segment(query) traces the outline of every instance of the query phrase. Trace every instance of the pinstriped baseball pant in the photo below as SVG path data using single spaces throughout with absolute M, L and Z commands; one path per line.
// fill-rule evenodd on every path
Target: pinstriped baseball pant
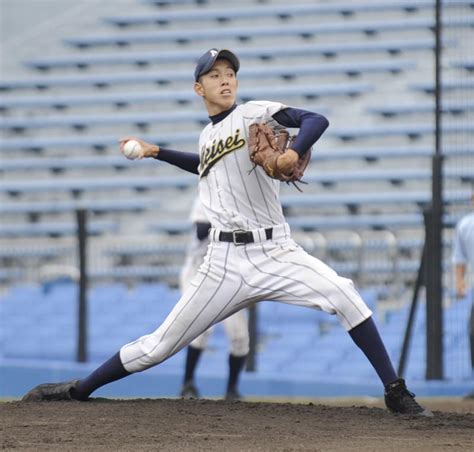
M 321 310 L 337 316 L 344 329 L 350 330 L 370 317 L 372 313 L 355 289 L 351 280 L 341 277 L 324 263 L 307 253 L 291 239 L 289 226 L 285 224 L 274 227 L 272 240 L 265 240 L 264 229 L 253 230 L 254 243 L 243 245 L 217 241 L 219 230 L 210 230 L 210 245 L 203 263 L 187 289 L 165 320 L 157 330 L 123 346 L 120 352 L 121 361 L 128 372 L 139 372 L 162 362 L 179 351 L 209 327 L 254 302 L 263 300 L 282 302 Z

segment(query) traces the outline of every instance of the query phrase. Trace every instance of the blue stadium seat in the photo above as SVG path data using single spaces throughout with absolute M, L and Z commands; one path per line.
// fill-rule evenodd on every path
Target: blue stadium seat
M 18 268 L 4 268 L 0 269 L 0 281 L 4 281 L 3 282 L 11 280 L 16 281 L 14 280 L 19 280 L 23 279 L 26 274 L 26 270 L 24 268 L 20 268 L 16 267 Z

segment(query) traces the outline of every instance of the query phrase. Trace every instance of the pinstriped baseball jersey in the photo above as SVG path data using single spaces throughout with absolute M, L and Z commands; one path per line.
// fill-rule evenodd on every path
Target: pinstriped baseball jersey
M 271 117 L 277 112 L 288 107 L 280 103 L 264 101 L 252 101 L 239 106 L 223 120 L 215 124 L 209 123 L 201 133 L 199 144 L 200 154 L 200 181 L 199 186 L 200 198 L 207 216 L 214 227 L 226 230 L 244 229 L 249 230 L 280 224 L 285 222 L 279 197 L 280 182 L 267 176 L 261 167 L 255 167 L 249 158 L 248 141 L 249 126 L 256 122 L 266 122 L 273 128 L 282 127 Z
M 340 276 L 324 263 L 306 252 L 293 241 L 290 229 L 284 218 L 279 197 L 280 182 L 271 178 L 259 167 L 254 167 L 249 157 L 248 144 L 248 128 L 254 122 L 265 122 L 274 128 L 278 125 L 271 116 L 287 107 L 280 103 L 257 101 L 238 106 L 220 121 L 205 127 L 200 138 L 199 193 L 206 215 L 212 225 L 209 235 L 209 245 L 203 262 L 180 299 L 166 319 L 156 331 L 122 347 L 120 355 L 123 366 L 130 372 L 140 371 L 163 361 L 191 342 L 212 325 L 225 319 L 255 302 L 270 300 L 318 309 L 337 316 L 345 329 L 350 330 L 370 317 L 372 313 L 355 289 L 351 280 Z M 235 234 L 238 229 L 245 230 L 246 237 L 251 236 L 248 242 L 238 242 Z

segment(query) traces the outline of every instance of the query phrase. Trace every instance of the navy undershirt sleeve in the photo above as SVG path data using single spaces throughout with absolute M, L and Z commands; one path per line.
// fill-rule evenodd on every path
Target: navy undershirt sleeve
M 274 114 L 273 117 L 281 126 L 292 128 L 299 128 L 299 132 L 294 142 L 291 147 L 302 157 L 306 152 L 322 135 L 329 125 L 329 121 L 323 116 L 319 114 L 304 110 L 288 107 Z
M 156 159 L 169 163 L 187 171 L 195 174 L 199 174 L 198 169 L 200 161 L 199 155 L 197 153 L 178 151 L 173 150 L 160 147 L 160 150 Z

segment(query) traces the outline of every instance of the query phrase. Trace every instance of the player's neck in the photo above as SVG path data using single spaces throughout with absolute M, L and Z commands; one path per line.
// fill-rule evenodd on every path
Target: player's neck
M 215 124 L 216 124 L 226 118 L 237 106 L 237 104 L 232 105 L 229 109 L 216 113 L 218 114 L 209 115 L 209 117 L 212 123 Z

